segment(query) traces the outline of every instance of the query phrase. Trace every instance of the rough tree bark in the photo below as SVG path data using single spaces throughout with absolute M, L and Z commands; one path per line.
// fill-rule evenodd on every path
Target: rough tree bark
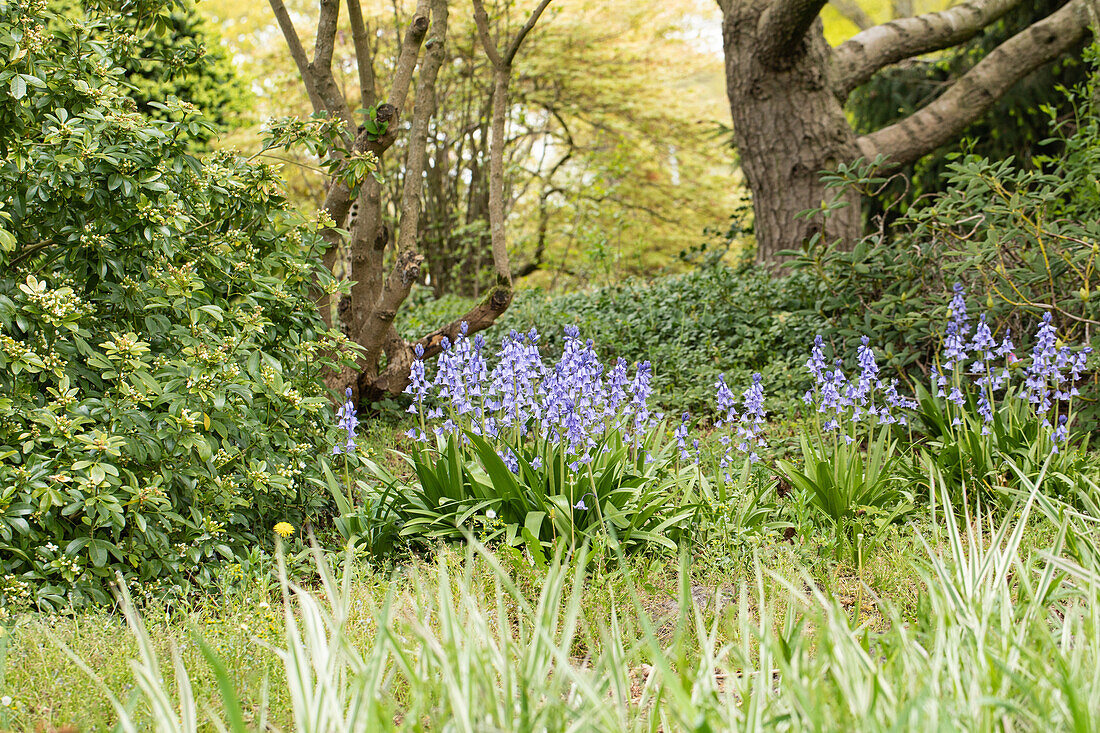
M 335 315 L 328 299 L 318 292 L 318 301 L 325 319 L 341 318 L 351 339 L 363 348 L 356 367 L 329 376 L 325 381 L 340 393 L 350 387 L 356 400 L 398 393 L 405 387 L 416 348 L 422 347 L 427 358 L 439 353 L 444 336 L 454 340 L 463 321 L 472 333 L 488 327 L 510 304 L 512 292 L 502 208 L 489 205 L 493 230 L 491 253 L 497 280 L 489 293 L 464 316 L 410 342 L 402 337 L 393 326 L 394 317 L 420 274 L 423 257 L 419 250 L 421 200 L 429 125 L 436 108 L 436 80 L 443 61 L 448 23 L 448 0 L 418 0 L 415 13 L 406 30 L 386 95 L 378 93 L 378 80 L 372 66 L 372 31 L 365 25 L 359 0 L 346 0 L 358 69 L 359 107 L 374 110 L 376 121 L 387 124 L 384 134 L 374 135 L 359 126 L 335 79 L 331 65 L 342 0 L 319 0 L 319 14 L 313 60 L 308 57 L 283 0 L 269 0 L 314 111 L 346 123 L 343 143 L 327 153 L 340 161 L 353 151 L 373 153 L 380 161 L 398 137 L 401 117 L 416 75 L 411 121 L 408 127 L 402 192 L 396 234 L 390 232 L 383 220 L 381 186 L 372 177 L 363 182 L 355 196 L 359 211 L 349 237 L 352 289 Z M 512 58 L 550 0 L 543 0 L 509 50 L 505 64 L 493 48 L 494 85 L 503 88 L 500 104 L 505 105 Z M 338 225 L 344 221 L 353 201 L 353 191 L 334 178 L 326 192 L 324 208 Z M 324 262 L 331 270 L 342 236 L 333 228 L 322 233 L 328 245 Z M 494 110 L 491 156 L 502 156 L 503 123 Z
M 908 164 L 953 139 L 985 112 L 1020 79 L 1074 47 L 1088 33 L 1089 6 L 1098 0 L 1075 0 L 1002 44 L 927 106 L 902 121 L 865 136 L 857 136 L 844 115 L 843 105 L 849 94 L 883 67 L 915 56 L 951 47 L 971 38 L 1023 0 L 968 0 L 945 11 L 900 19 L 866 29 L 834 49 L 826 44 L 818 15 L 828 0 L 717 0 L 722 11 L 727 86 L 736 143 L 748 185 L 753 192 L 758 261 L 775 264 L 780 250 L 797 248 L 819 232 L 828 240 L 852 244 L 862 233 L 858 197 L 846 194 L 845 206 L 828 216 L 797 217 L 801 211 L 820 209 L 830 200 L 819 174 L 861 157 L 871 160 L 885 155 L 888 167 Z M 898 2 L 894 6 L 905 10 L 910 4 Z M 842 10 L 851 3 L 834 2 Z

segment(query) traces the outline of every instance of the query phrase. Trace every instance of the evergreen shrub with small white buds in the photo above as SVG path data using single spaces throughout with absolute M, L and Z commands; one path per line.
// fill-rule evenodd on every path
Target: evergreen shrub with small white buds
M 136 112 L 112 55 L 112 37 L 46 11 L 44 2 L 17 0 L 0 2 L 0 130 L 0 243 L 0 601 L 43 608 L 113 600 L 108 587 L 118 570 L 136 585 L 181 590 L 213 584 L 218 565 L 272 539 L 271 526 L 282 520 L 297 526 L 329 510 L 330 497 L 308 487 L 315 447 L 325 442 L 323 415 L 329 403 L 319 375 L 345 351 L 343 335 L 325 328 L 310 298 L 311 287 L 333 285 L 320 266 L 318 222 L 305 220 L 289 208 L 275 170 L 220 151 L 201 159 L 191 154 L 192 130 L 208 124 L 185 102 L 168 101 L 174 121 L 150 120 Z

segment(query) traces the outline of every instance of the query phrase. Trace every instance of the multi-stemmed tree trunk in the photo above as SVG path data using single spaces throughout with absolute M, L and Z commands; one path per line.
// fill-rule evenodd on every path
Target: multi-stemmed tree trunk
M 759 262 L 775 262 L 779 251 L 800 246 L 818 232 L 829 241 L 855 242 L 862 230 L 858 196 L 847 192 L 844 208 L 833 208 L 830 216 L 798 217 L 800 212 L 823 208 L 830 196 L 819 174 L 861 157 L 869 161 L 885 155 L 887 166 L 907 165 L 956 137 L 1020 79 L 1077 45 L 1084 37 L 1098 0 L 1071 0 L 1059 10 L 1003 43 L 924 108 L 896 123 L 866 135 L 856 135 L 842 109 L 848 95 L 880 69 L 906 59 L 950 47 L 968 40 L 1023 0 L 969 0 L 946 10 L 870 27 L 834 49 L 826 43 L 818 15 L 828 0 L 717 0 L 722 10 L 727 89 L 732 113 L 735 141 L 747 181 L 753 195 Z
M 330 181 L 323 207 L 337 225 L 345 221 L 354 198 L 359 210 L 350 232 L 351 292 L 334 316 L 330 300 L 318 293 L 320 309 L 327 320 L 339 316 L 351 339 L 364 349 L 356 369 L 329 376 L 328 384 L 340 391 L 351 386 L 356 398 L 400 392 L 406 384 L 417 346 L 429 357 L 438 353 L 444 338 L 455 339 L 462 323 L 466 323 L 471 333 L 488 327 L 512 302 L 512 282 L 504 233 L 504 212 L 502 204 L 503 130 L 511 61 L 524 38 L 537 22 L 549 0 L 543 0 L 509 48 L 505 64 L 494 47 L 486 47 L 495 70 L 489 198 L 489 211 L 494 282 L 482 299 L 463 317 L 408 342 L 394 329 L 393 320 L 417 279 L 424 259 L 419 248 L 421 203 L 429 125 L 436 108 L 436 82 L 443 60 L 448 24 L 448 0 L 419 0 L 396 60 L 387 95 L 380 94 L 373 64 L 372 35 L 364 22 L 359 0 L 346 0 L 358 71 L 358 106 L 370 111 L 384 132 L 355 117 L 333 74 L 333 54 L 342 0 L 320 0 L 315 46 L 312 61 L 307 55 L 283 0 L 269 0 L 315 113 L 344 121 L 344 139 L 327 154 L 333 158 L 350 161 L 357 154 L 371 154 L 380 161 L 398 138 L 401 117 L 416 75 L 411 118 L 406 134 L 403 185 L 395 234 L 384 223 L 380 183 L 368 176 L 354 193 L 338 174 Z M 325 264 L 331 269 L 335 263 L 342 235 L 335 228 L 326 231 Z

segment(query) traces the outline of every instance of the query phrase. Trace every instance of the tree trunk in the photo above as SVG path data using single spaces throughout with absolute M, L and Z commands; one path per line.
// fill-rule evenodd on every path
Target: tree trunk
M 861 224 L 858 194 L 846 194 L 847 207 L 832 212 L 827 218 L 817 214 L 809 218 L 797 217 L 803 210 L 820 209 L 827 195 L 819 173 L 856 159 L 859 155 L 855 135 L 828 80 L 830 52 L 824 38 L 820 19 L 815 20 L 795 50 L 770 59 L 761 53 L 760 16 L 770 3 L 766 0 L 741 0 L 727 4 L 723 25 L 727 88 L 732 113 L 734 136 L 742 167 L 753 196 L 758 263 L 776 263 L 779 250 L 797 248 L 819 232 L 828 241 L 842 240 L 849 246 L 860 236 Z

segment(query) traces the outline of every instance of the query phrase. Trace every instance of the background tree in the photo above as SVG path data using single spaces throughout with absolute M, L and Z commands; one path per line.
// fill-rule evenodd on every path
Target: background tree
M 1073 0 L 1000 44 L 933 99 L 908 116 L 882 128 L 859 135 L 845 116 L 843 105 L 853 91 L 886 66 L 965 42 L 1016 6 L 1021 0 L 970 0 L 949 9 L 868 28 L 833 49 L 826 43 L 819 16 L 827 0 L 718 0 L 722 10 L 727 89 L 731 108 L 735 140 L 747 181 L 753 195 L 759 261 L 774 261 L 780 250 L 796 247 L 816 235 L 853 242 L 861 232 L 860 202 L 854 192 L 845 193 L 844 206 L 828 216 L 798 217 L 800 212 L 830 204 L 819 173 L 862 157 L 871 160 L 884 155 L 892 167 L 906 166 L 958 136 L 1022 78 L 1077 46 L 1087 34 L 1089 0 Z
M 355 96 L 362 111 L 354 113 L 334 73 L 333 63 L 340 8 L 340 0 L 321 0 L 312 60 L 307 56 L 284 0 L 269 0 L 316 115 L 339 120 L 342 127 L 325 154 L 338 165 L 328 186 L 323 207 L 333 225 L 324 233 L 329 246 L 324 259 L 330 269 L 336 261 L 342 234 L 335 224 L 344 221 L 354 200 L 358 211 L 350 230 L 350 275 L 353 282 L 349 296 L 341 302 L 340 315 L 352 339 L 364 348 L 356 369 L 336 374 L 330 383 L 337 388 L 349 387 L 363 395 L 399 392 L 406 383 L 414 354 L 435 355 L 445 339 L 454 339 L 463 323 L 473 332 L 489 326 L 511 301 L 512 287 L 500 209 L 489 206 L 491 228 L 497 231 L 490 239 L 495 278 L 494 284 L 476 305 L 459 318 L 411 341 L 402 337 L 393 326 L 394 316 L 420 275 L 424 257 L 420 250 L 421 198 L 425 174 L 430 165 L 426 152 L 432 120 L 437 111 L 437 77 L 446 57 L 449 10 L 446 0 L 421 0 L 407 28 L 390 76 L 388 98 L 379 96 L 373 41 L 358 0 L 347 1 L 348 21 L 355 52 L 357 80 Z M 371 162 L 382 159 L 401 133 L 405 132 L 402 191 L 394 235 L 385 221 L 380 179 L 345 175 L 365 156 Z M 405 131 L 399 121 L 417 70 L 411 120 Z M 511 57 L 546 6 L 536 8 L 510 53 Z M 494 86 L 498 104 L 503 104 L 506 85 L 501 91 L 499 81 Z M 332 319 L 330 303 L 322 302 L 322 311 Z M 490 201 L 501 192 L 493 193 L 491 175 Z
M 677 265 L 677 253 L 696 244 L 704 228 L 725 217 L 742 193 L 728 184 L 733 155 L 716 153 L 712 123 L 729 115 L 721 80 L 720 47 L 705 35 L 716 28 L 717 8 L 704 0 L 676 0 L 672 3 L 581 0 L 555 0 L 513 64 L 504 154 L 504 200 L 513 269 L 529 286 L 584 286 L 630 275 L 646 276 Z M 492 69 L 479 43 L 470 0 L 452 1 L 445 58 L 437 78 L 437 110 L 428 129 L 419 240 L 425 263 L 420 281 L 437 297 L 452 294 L 480 297 L 493 280 L 488 217 L 488 147 Z M 247 77 L 257 78 L 258 110 L 266 116 L 307 115 L 311 110 L 287 55 L 269 42 L 271 15 L 234 0 L 213 0 L 208 5 Z M 399 33 L 415 12 L 414 3 L 362 0 L 363 20 L 371 35 L 377 78 L 387 78 L 398 55 Z M 405 136 L 400 134 L 381 162 L 383 217 L 394 228 L 404 185 Z M 326 185 L 308 156 L 288 156 L 284 173 L 302 205 L 321 205 Z M 336 36 L 332 67 L 337 83 L 346 90 L 357 84 L 354 44 L 345 16 Z M 525 23 L 526 13 L 506 2 L 484 3 L 494 36 L 511 38 Z M 292 17 L 309 17 L 309 4 L 301 0 L 285 0 Z M 238 133 L 233 142 L 247 149 L 256 144 Z M 301 25 L 303 44 L 310 45 L 312 30 Z M 334 265 L 344 274 L 342 255 Z

